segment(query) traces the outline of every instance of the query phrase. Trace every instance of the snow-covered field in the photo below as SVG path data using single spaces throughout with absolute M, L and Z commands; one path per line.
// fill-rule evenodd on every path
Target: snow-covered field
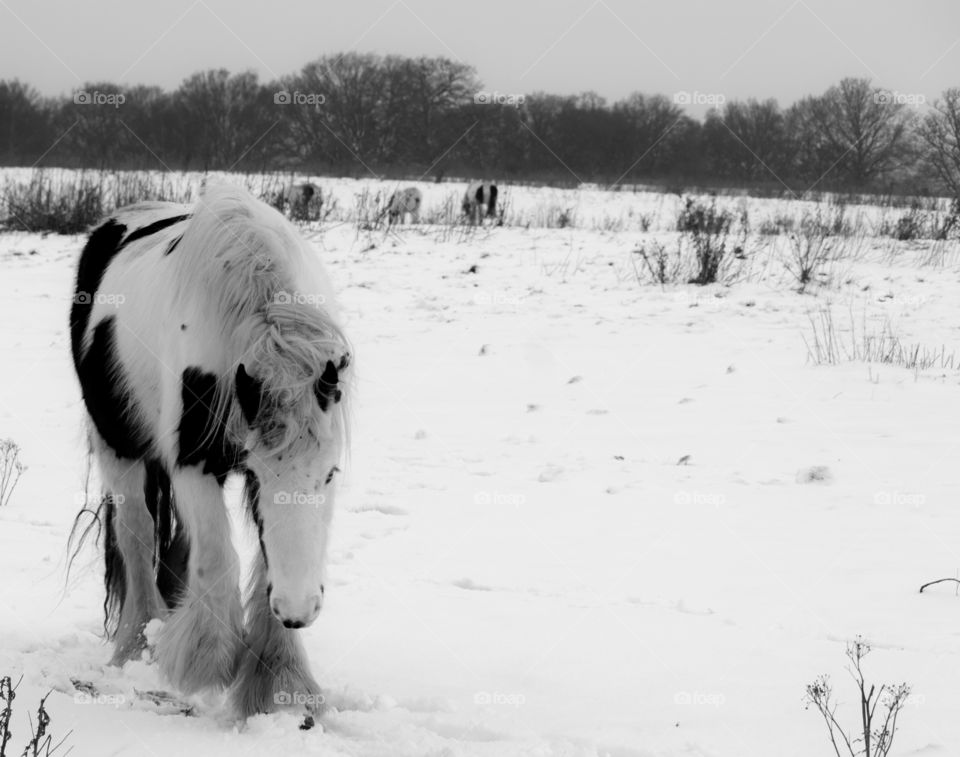
M 83 238 L 9 233 L 0 238 L 0 436 L 17 440 L 28 469 L 0 517 L 0 675 L 24 676 L 16 700 L 13 747 L 27 741 L 26 713 L 47 690 L 54 737 L 68 732 L 73 755 L 483 755 L 805 757 L 832 754 L 820 716 L 803 707 L 804 687 L 822 672 L 833 675 L 841 720 L 853 729 L 859 713 L 843 655 L 845 643 L 860 633 L 875 646 L 864 667 L 872 682 L 909 682 L 914 692 L 900 720 L 893 755 L 960 755 L 960 599 L 947 583 L 918 594 L 920 584 L 960 569 L 960 425 L 960 372 L 853 363 L 818 367 L 807 362 L 808 313 L 831 301 L 838 320 L 889 321 L 903 341 L 960 351 L 960 269 L 955 248 L 936 265 L 922 265 L 932 244 L 866 240 L 858 259 L 841 265 L 831 284 L 804 296 L 791 289 L 771 248 L 761 248 L 755 274 L 727 288 L 638 284 L 630 258 L 644 236 L 632 222 L 613 232 L 586 221 L 578 229 L 498 228 L 456 238 L 437 226 L 369 233 L 339 222 L 309 230 L 337 286 L 357 356 L 359 379 L 355 442 L 335 523 L 327 598 L 321 618 L 302 634 L 330 706 L 317 728 L 301 732 L 293 715 L 267 715 L 233 723 L 218 696 L 196 698 L 194 717 L 171 713 L 137 693 L 167 688 L 152 664 L 107 667 L 110 651 L 101 638 L 102 583 L 95 552 L 84 552 L 65 585 L 66 536 L 87 489 L 81 401 L 70 363 L 66 323 L 75 261 Z M 674 196 L 582 193 L 594 216 L 654 213 L 651 233 L 668 234 L 676 217 Z M 511 206 L 537 208 L 551 190 L 515 189 Z M 751 201 L 758 216 L 778 212 L 771 202 Z M 96 697 L 76 691 L 72 679 L 94 684 Z
M 449 224 L 457 222 L 467 181 L 383 181 L 373 178 L 350 179 L 274 173 L 241 175 L 220 173 L 139 171 L 106 172 L 65 169 L 10 169 L 0 171 L 0 195 L 5 188 L 28 185 L 39 178 L 54 189 L 86 183 L 102 186 L 108 205 L 115 196 L 126 197 L 133 191 L 186 203 L 197 198 L 204 182 L 225 180 L 242 183 L 254 194 L 268 200 L 292 181 L 311 181 L 320 187 L 324 198 L 323 215 L 328 224 L 370 219 L 382 208 L 393 191 L 413 185 L 423 193 L 422 220 L 429 224 Z M 675 230 L 677 211 L 683 202 L 679 196 L 638 186 L 618 186 L 615 192 L 587 183 L 574 189 L 539 186 L 515 186 L 501 182 L 498 207 L 506 225 L 527 228 L 555 228 L 567 226 L 597 232 L 662 232 Z M 867 198 L 810 191 L 801 200 L 784 190 L 785 198 L 752 199 L 745 196 L 727 195 L 717 198 L 718 205 L 738 217 L 747 209 L 754 232 L 766 225 L 794 223 L 820 209 L 828 220 L 839 218 L 856 234 L 878 235 L 905 214 L 905 198 L 893 198 L 881 205 L 871 204 Z M 937 201 L 926 199 L 924 205 L 934 203 L 942 214 L 950 204 L 942 198 Z M 10 226 L 20 227 L 14 218 Z

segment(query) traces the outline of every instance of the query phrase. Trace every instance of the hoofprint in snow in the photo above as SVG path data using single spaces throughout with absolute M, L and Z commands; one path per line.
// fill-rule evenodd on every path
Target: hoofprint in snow
M 805 686 L 821 673 L 832 673 L 843 721 L 853 727 L 859 715 L 842 650 L 859 633 L 875 645 L 864 666 L 871 681 L 911 683 L 914 694 L 901 718 L 896 753 L 951 756 L 959 753 L 960 598 L 945 584 L 918 595 L 919 584 L 960 569 L 960 508 L 956 507 L 960 373 L 867 365 L 815 366 L 807 362 L 808 312 L 832 301 L 838 320 L 889 317 L 903 340 L 960 350 L 960 286 L 955 265 L 923 268 L 924 244 L 872 244 L 829 286 L 802 296 L 771 275 L 725 287 L 641 286 L 631 265 L 641 232 L 491 228 L 453 241 L 444 229 L 425 226 L 371 234 L 333 223 L 310 231 L 339 292 L 348 331 L 357 346 L 358 395 L 354 445 L 334 526 L 327 601 L 320 619 L 302 634 L 329 707 L 315 729 L 301 732 L 296 716 L 281 713 L 234 723 L 219 695 L 163 700 L 171 691 L 148 660 L 111 669 L 101 633 L 102 585 L 96 553 L 84 551 L 65 585 L 66 536 L 88 490 L 81 402 L 70 364 L 66 319 L 81 238 L 5 233 L 0 245 L 0 436 L 16 439 L 29 468 L 0 517 L 0 674 L 22 675 L 13 727 L 17 747 L 29 732 L 25 714 L 47 690 L 54 735 L 67 733 L 75 755 L 323 753 L 329 755 L 681 755 L 806 757 L 830 752 L 823 723 L 801 703 Z M 257 544 L 234 496 L 231 513 L 247 561 Z

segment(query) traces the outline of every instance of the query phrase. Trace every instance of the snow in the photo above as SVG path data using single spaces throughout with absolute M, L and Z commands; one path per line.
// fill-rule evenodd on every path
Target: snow
M 372 234 L 332 221 L 309 230 L 336 284 L 356 352 L 359 384 L 353 449 L 336 515 L 326 600 L 321 618 L 302 634 L 330 707 L 314 729 L 302 732 L 294 716 L 274 713 L 235 723 L 217 693 L 191 698 L 193 717 L 143 694 L 170 691 L 148 660 L 111 669 L 101 633 L 102 584 L 95 552 L 84 551 L 66 581 L 66 538 L 87 491 L 81 403 L 70 363 L 66 325 L 74 265 L 83 238 L 11 233 L 0 236 L 0 354 L 9 356 L 0 375 L 0 437 L 15 438 L 29 467 L 0 517 L 0 672 L 23 678 L 16 701 L 14 747 L 26 742 L 26 713 L 47 690 L 54 737 L 68 732 L 73 755 L 203 754 L 448 755 L 796 757 L 830 753 L 823 723 L 802 705 L 804 687 L 822 673 L 832 674 L 845 724 L 858 714 L 842 650 L 859 633 L 875 646 L 864 667 L 871 681 L 911 683 L 914 694 L 900 721 L 895 754 L 957 755 L 960 743 L 956 682 L 960 676 L 960 600 L 948 584 L 917 593 L 925 581 L 956 574 L 960 566 L 956 406 L 960 372 L 847 363 L 820 367 L 807 362 L 808 312 L 832 302 L 838 321 L 890 319 L 903 339 L 953 352 L 960 341 L 960 282 L 956 265 L 922 265 L 930 245 L 871 240 L 831 285 L 801 296 L 778 271 L 776 248 L 763 248 L 756 275 L 727 288 L 638 284 L 629 258 L 644 236 L 636 227 L 602 231 L 603 214 L 657 213 L 651 233 L 667 239 L 678 199 L 620 192 L 609 202 L 595 189 L 578 194 L 584 229 L 498 228 L 460 236 L 430 225 Z M 513 209 L 546 207 L 559 190 L 512 188 Z M 779 213 L 772 201 L 751 200 L 751 216 Z M 249 553 L 250 533 L 237 518 L 237 532 Z

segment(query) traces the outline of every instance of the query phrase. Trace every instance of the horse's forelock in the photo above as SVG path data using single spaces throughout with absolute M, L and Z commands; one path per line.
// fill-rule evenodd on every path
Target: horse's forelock
M 349 352 L 347 341 L 340 328 L 325 312 L 305 304 L 276 302 L 267 307 L 260 322 L 252 325 L 249 342 L 242 359 L 245 369 L 260 383 L 263 399 L 258 423 L 261 427 L 261 443 L 271 455 L 294 454 L 319 440 L 334 441 L 342 446 L 345 424 L 343 403 L 335 405 L 327 415 L 320 408 L 315 395 L 315 386 L 330 359 Z M 238 403 L 234 403 L 228 424 L 238 438 L 246 433 L 247 422 Z

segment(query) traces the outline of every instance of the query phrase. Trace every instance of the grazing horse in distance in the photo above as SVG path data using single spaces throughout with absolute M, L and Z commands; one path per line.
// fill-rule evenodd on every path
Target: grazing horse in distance
M 419 215 L 422 202 L 422 193 L 417 187 L 409 187 L 393 193 L 388 201 L 388 220 L 390 225 L 397 223 L 404 223 L 407 215 L 411 217 L 411 223 L 419 223 Z
M 323 605 L 325 554 L 335 495 L 335 475 L 348 441 L 346 406 L 350 387 L 350 348 L 335 314 L 332 287 L 315 251 L 282 214 L 237 187 L 209 187 L 193 207 L 152 201 L 119 209 L 91 233 L 79 261 L 70 325 L 73 359 L 86 408 L 91 449 L 100 471 L 102 498 L 97 514 L 104 531 L 106 631 L 115 643 L 113 665 L 139 658 L 146 644 L 143 627 L 154 618 L 164 619 L 156 643 L 156 656 L 164 676 L 182 693 L 227 688 L 235 711 L 242 717 L 292 704 L 318 712 L 322 700 L 296 629 L 311 625 Z M 241 599 L 240 569 L 222 493 L 229 475 L 242 476 L 247 515 L 260 536 L 250 586 Z
M 284 205 L 291 220 L 304 221 L 314 221 L 320 219 L 323 202 L 323 196 L 320 187 L 309 182 L 291 184 L 284 193 Z
M 463 211 L 472 225 L 481 224 L 484 217 L 495 217 L 498 189 L 496 185 L 488 181 L 475 181 L 470 184 L 465 193 L 462 206 Z

